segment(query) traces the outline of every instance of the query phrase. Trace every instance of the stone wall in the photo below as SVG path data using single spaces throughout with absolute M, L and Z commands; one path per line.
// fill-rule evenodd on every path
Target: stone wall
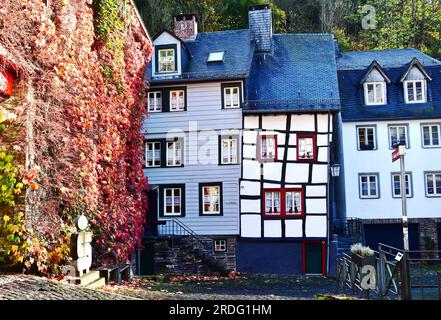
M 178 238 L 154 238 L 154 270 L 156 274 L 162 273 L 169 274 L 201 274 L 205 275 L 222 273 L 236 270 L 236 237 L 204 237 L 203 241 L 205 244 L 204 248 L 189 237 L 182 237 Z M 213 246 L 213 239 L 223 239 L 227 240 L 227 251 L 222 253 L 215 253 Z

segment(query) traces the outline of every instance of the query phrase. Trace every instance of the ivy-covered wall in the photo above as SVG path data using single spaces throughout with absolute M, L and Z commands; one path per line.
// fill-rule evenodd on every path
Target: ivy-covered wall
M 0 133 L 0 263 L 19 263 L 28 269 L 44 273 L 58 273 L 60 266 L 68 261 L 70 233 L 75 232 L 74 220 L 80 212 L 88 217 L 95 237 L 94 249 L 98 265 L 127 261 L 141 240 L 147 203 L 144 190 L 148 187 L 142 171 L 142 153 L 143 137 L 139 131 L 145 113 L 145 94 L 144 69 L 151 56 L 151 44 L 136 15 L 130 0 L 3 0 L 0 12 L 0 68 L 14 73 L 14 89 L 12 97 L 0 99 L 0 109 L 12 115 L 3 122 Z M 13 169 L 7 175 L 3 175 L 6 166 Z

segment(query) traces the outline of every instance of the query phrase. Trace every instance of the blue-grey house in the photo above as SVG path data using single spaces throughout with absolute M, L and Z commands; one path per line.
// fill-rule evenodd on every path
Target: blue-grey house
M 146 237 L 176 236 L 183 235 L 196 239 L 194 243 L 211 243 L 211 249 L 204 248 L 204 252 L 222 260 L 226 269 L 262 273 L 327 275 L 329 269 L 330 245 L 330 218 L 332 214 L 330 198 L 330 164 L 333 159 L 331 149 L 340 107 L 333 35 L 317 34 L 299 34 L 275 35 L 272 31 L 272 14 L 268 5 L 252 6 L 249 12 L 249 29 L 198 34 L 196 17 L 184 15 L 174 18 L 175 31 L 162 31 L 153 40 L 154 49 L 153 60 L 147 70 L 149 118 L 145 122 L 143 130 L 146 138 L 145 172 L 150 184 L 148 222 Z

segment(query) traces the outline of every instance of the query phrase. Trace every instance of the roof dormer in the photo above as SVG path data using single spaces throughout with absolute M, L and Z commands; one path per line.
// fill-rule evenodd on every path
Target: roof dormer
M 366 73 L 360 82 L 364 89 L 364 97 L 365 105 L 383 105 L 387 104 L 387 85 L 391 83 L 391 81 L 377 61 L 374 60 L 371 64 Z
M 183 67 L 188 59 L 190 59 L 190 55 L 184 41 L 183 41 L 170 31 L 164 30 L 153 39 L 153 44 L 154 50 L 152 62 L 152 74 L 153 78 L 175 78 L 181 76 Z
M 432 79 L 429 75 L 425 70 L 422 64 L 415 58 L 413 58 L 408 67 L 407 70 L 400 80 L 403 84 L 403 87 L 405 102 L 409 104 L 416 103 L 423 103 L 427 102 L 427 81 L 432 81 Z

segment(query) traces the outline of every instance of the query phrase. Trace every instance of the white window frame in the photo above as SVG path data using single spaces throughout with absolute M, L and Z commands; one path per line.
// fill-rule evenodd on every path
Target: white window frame
M 238 137 L 229 137 L 227 138 L 221 138 L 221 143 L 220 147 L 221 155 L 221 164 L 224 165 L 238 164 L 239 162 L 239 149 L 238 147 L 239 141 Z M 225 155 L 224 150 L 224 142 L 228 143 L 227 151 L 227 155 Z M 227 159 L 226 161 L 224 160 Z
M 162 92 L 160 91 L 153 91 L 148 93 L 148 110 L 150 113 L 161 112 L 162 112 Z M 150 100 L 153 99 L 153 106 L 150 102 L 152 101 Z M 153 96 L 151 99 L 151 94 Z
M 241 102 L 241 98 L 240 87 L 238 86 L 233 86 L 229 87 L 224 87 L 224 108 L 227 109 L 235 109 L 240 108 Z M 227 99 L 227 91 L 230 91 L 230 99 Z M 237 96 L 234 92 L 234 90 L 237 90 Z
M 437 148 L 441 147 L 441 126 L 440 124 L 426 123 L 428 124 L 423 124 L 421 125 L 422 143 L 423 148 Z M 436 145 L 433 144 L 433 130 L 432 132 L 433 127 L 437 127 L 438 133 L 438 144 Z M 427 127 L 429 128 L 429 134 L 430 144 L 426 145 L 425 143 L 424 132 L 424 128 Z
M 393 124 L 395 125 L 390 125 L 388 126 L 389 144 L 389 148 L 392 149 L 393 149 L 392 140 L 391 128 L 397 128 L 397 134 L 399 135 L 399 131 L 398 128 L 404 127 L 405 131 L 406 148 L 409 148 L 409 140 L 408 125 L 406 124 Z
M 202 204 L 202 212 L 201 210 L 202 215 L 221 215 L 222 212 L 221 193 L 222 192 L 221 185 L 205 185 L 201 187 L 202 189 L 202 200 L 201 198 Z M 205 190 L 208 189 L 208 190 L 212 189 L 214 188 L 218 189 L 217 198 L 218 206 L 218 210 L 205 211 L 205 207 L 206 201 Z M 213 208 L 215 204 L 215 196 L 217 195 L 212 195 L 209 190 L 208 198 L 209 196 L 209 201 L 208 203 L 211 209 L 212 208 Z
M 360 174 L 359 177 L 359 195 L 360 199 L 378 199 L 380 198 L 379 185 L 379 175 L 375 174 Z M 362 178 L 366 176 L 368 185 L 367 192 L 368 190 L 368 195 L 363 195 L 363 191 L 362 184 L 363 186 Z M 376 193 L 374 194 L 371 193 L 371 187 L 370 189 L 371 179 L 375 177 L 375 189 Z
M 172 73 L 177 71 L 176 68 L 176 60 L 175 62 L 176 56 L 176 50 L 173 48 L 169 48 L 165 49 L 160 49 L 157 51 L 158 55 L 158 60 L 157 58 L 158 64 L 158 73 Z M 171 62 L 169 61 L 161 61 L 161 52 L 165 52 L 164 51 L 172 52 L 173 58 Z M 171 63 L 172 70 L 161 70 L 161 66 L 165 64 L 166 65 L 170 65 Z
M 392 181 L 392 197 L 395 198 L 401 198 L 401 174 L 399 173 L 394 173 L 391 175 Z M 412 183 L 412 174 L 408 173 L 406 173 L 406 197 L 408 198 L 412 198 L 413 196 Z M 400 188 L 400 193 L 398 194 L 396 194 L 395 189 L 395 178 L 397 177 L 399 178 Z
M 223 239 L 218 239 L 214 240 L 214 252 L 219 253 L 223 252 L 227 252 L 227 240 Z M 217 249 L 218 248 L 220 249 Z
M 357 141 L 357 150 L 362 151 L 370 151 L 377 150 L 376 131 L 376 127 L 374 126 L 358 126 L 356 127 Z M 360 130 L 363 130 L 366 138 L 366 142 L 368 139 L 368 129 L 372 129 L 373 131 L 373 149 L 362 149 L 360 143 Z
M 166 144 L 166 166 L 169 167 L 178 167 L 183 166 L 183 141 L 181 140 L 177 140 L 175 141 L 167 141 Z M 176 154 L 179 149 L 180 151 L 180 156 L 179 158 Z M 173 144 L 172 150 L 168 149 L 170 144 Z M 172 151 L 172 154 L 170 154 L 170 151 Z M 170 165 L 170 161 L 171 159 L 171 163 Z
M 180 112 L 185 111 L 185 98 L 186 100 L 185 94 L 185 90 L 171 90 L 170 93 L 170 112 Z M 176 97 L 176 105 L 175 108 L 173 102 L 174 96 L 174 94 Z M 181 100 L 180 95 L 182 92 L 182 98 Z
M 365 104 L 371 106 L 379 105 L 383 105 L 387 104 L 387 87 L 385 82 L 367 82 L 363 84 L 365 85 L 364 86 Z M 374 102 L 370 102 L 369 99 L 369 91 L 368 86 L 373 86 Z M 377 90 L 376 90 L 378 85 L 382 86 L 381 87 L 381 93 L 382 91 L 381 97 L 377 97 Z M 383 99 L 381 100 L 383 101 L 378 101 L 379 98 Z
M 406 104 L 426 103 L 427 101 L 427 84 L 426 80 L 407 80 L 403 82 L 405 99 Z M 417 100 L 416 87 L 416 83 L 421 83 L 422 91 L 422 100 Z M 412 88 L 414 96 L 414 99 L 412 100 L 409 99 L 409 90 L 408 86 L 409 82 L 413 84 Z
M 183 205 L 182 199 L 183 201 L 183 190 L 184 189 L 175 187 L 173 188 L 164 188 L 164 201 L 163 206 L 164 204 L 163 213 L 164 217 L 167 217 L 182 216 L 183 210 L 182 203 Z M 171 213 L 167 213 L 167 191 L 171 189 L 171 203 L 172 211 Z M 179 212 L 176 212 L 175 209 L 176 205 L 175 204 L 175 198 L 178 197 L 178 196 L 175 195 L 175 191 L 176 191 L 179 190 L 179 208 Z
M 431 198 L 441 197 L 441 192 L 437 192 L 436 176 L 441 176 L 441 172 L 425 172 L 424 177 L 425 175 L 425 185 L 426 197 Z M 429 194 L 429 190 L 428 179 L 429 176 L 432 176 L 433 182 L 433 186 L 434 192 L 433 194 Z
M 161 142 L 157 141 L 153 141 L 149 142 L 146 142 L 145 166 L 148 168 L 162 167 L 161 166 Z M 159 152 L 159 159 L 156 158 L 155 146 L 158 146 Z M 150 151 L 152 156 L 151 159 L 153 165 L 150 166 L 148 163 L 149 161 L 149 153 Z M 149 145 L 152 145 L 152 150 L 149 150 Z M 159 164 L 156 165 L 155 163 L 158 159 L 159 160 Z

